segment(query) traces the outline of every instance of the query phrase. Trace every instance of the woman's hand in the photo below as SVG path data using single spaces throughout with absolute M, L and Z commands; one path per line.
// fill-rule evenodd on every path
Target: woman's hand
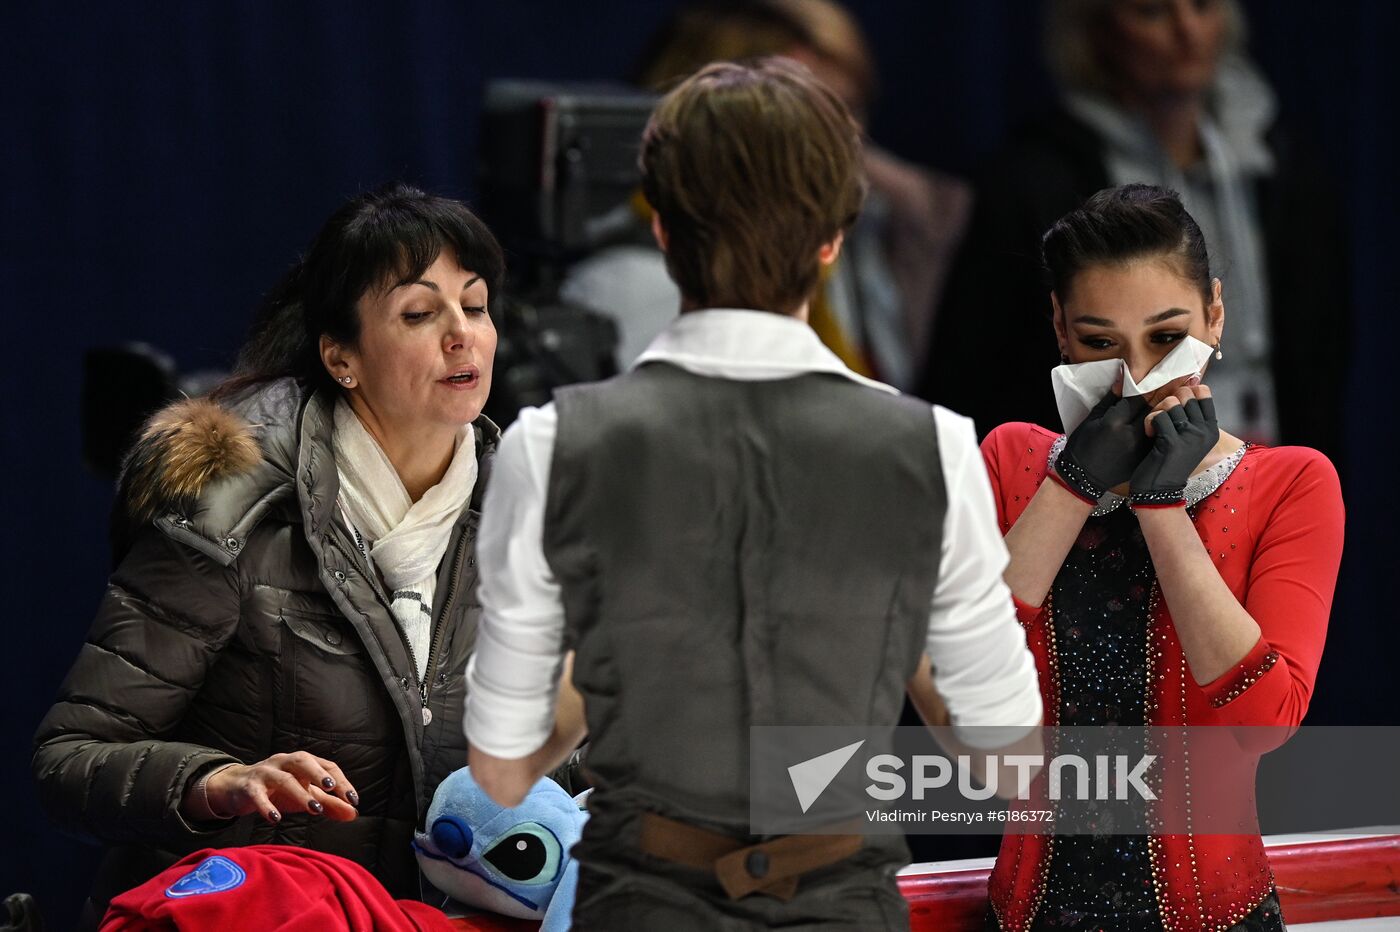
M 203 790 L 209 811 L 218 817 L 231 818 L 257 813 L 270 823 L 277 824 L 285 812 L 305 812 L 339 821 L 349 821 L 355 819 L 360 798 L 337 764 L 302 751 L 274 755 L 261 762 L 250 765 L 235 764 L 212 773 L 205 779 Z M 190 795 L 200 792 L 196 787 Z
M 1185 488 L 1191 475 L 1219 441 L 1219 432 L 1213 400 L 1208 385 L 1185 385 L 1158 404 L 1147 416 L 1144 423 L 1145 433 L 1152 435 L 1152 449 L 1133 473 L 1130 484 L 1132 503 L 1137 506 L 1173 507 L 1184 503 Z
M 1153 443 L 1143 432 L 1142 419 L 1150 407 L 1142 397 L 1121 398 L 1121 377 L 1068 438 L 1048 482 L 1041 483 L 1034 496 L 1004 538 L 1010 557 L 1003 577 L 1014 597 L 1029 607 L 1042 605 L 1063 563 L 1093 509 L 1105 491 L 1126 483 Z
M 1149 405 L 1139 396 L 1124 398 L 1119 397 L 1121 379 L 1091 411 L 1085 420 L 1069 436 L 1057 462 L 1056 470 L 1065 487 L 1087 502 L 1096 503 L 1105 491 L 1127 482 L 1152 447 L 1152 441 L 1143 430 L 1141 420 Z

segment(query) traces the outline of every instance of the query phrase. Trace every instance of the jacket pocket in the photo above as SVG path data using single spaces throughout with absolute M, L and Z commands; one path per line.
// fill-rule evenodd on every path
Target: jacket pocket
M 306 612 L 284 606 L 280 611 L 280 620 L 292 634 L 326 653 L 338 656 L 349 656 L 363 653 L 363 646 L 355 632 L 339 617 Z
M 282 704 L 286 729 L 306 740 L 302 748 L 331 759 L 345 767 L 343 743 L 381 745 L 390 742 L 399 729 L 382 682 L 354 629 L 341 617 L 283 606 L 278 618 L 284 630 L 282 660 Z

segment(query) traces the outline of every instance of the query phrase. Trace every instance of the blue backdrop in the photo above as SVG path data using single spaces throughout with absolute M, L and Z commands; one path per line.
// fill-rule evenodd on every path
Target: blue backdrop
M 37 893 L 54 926 L 65 929 L 87 884 L 96 849 L 57 834 L 38 811 L 28 771 L 30 737 L 81 642 L 107 573 L 106 520 L 112 490 L 79 464 L 80 359 L 88 347 L 134 339 L 161 345 L 186 369 L 226 365 L 246 330 L 249 309 L 335 206 L 354 191 L 401 177 L 442 193 L 473 196 L 479 103 L 485 80 L 503 76 L 579 79 L 621 76 L 675 0 L 488 4 L 431 0 L 391 5 L 321 1 L 249 3 L 5 4 L 0 21 L 4 225 L 0 251 L 5 398 L 14 417 L 3 431 L 7 525 L 1 538 L 6 593 L 0 826 L 0 896 L 21 888 Z M 1344 189 L 1353 237 L 1357 340 L 1346 418 L 1350 442 L 1348 551 L 1343 586 L 1313 707 L 1312 722 L 1395 722 L 1397 689 L 1386 660 L 1400 655 L 1400 626 L 1381 581 L 1396 571 L 1397 439 L 1386 380 L 1399 342 L 1392 263 L 1397 253 L 1396 117 L 1392 98 L 1400 17 L 1390 0 L 1282 3 L 1253 1 L 1253 46 L 1294 124 L 1310 131 Z M 1028 0 L 929 3 L 925 0 L 852 1 L 880 60 L 883 93 L 872 114 L 872 136 L 907 158 L 965 171 L 1048 93 L 1033 6 Z M 1317 326 L 1331 326 L 1332 308 L 1318 307 Z

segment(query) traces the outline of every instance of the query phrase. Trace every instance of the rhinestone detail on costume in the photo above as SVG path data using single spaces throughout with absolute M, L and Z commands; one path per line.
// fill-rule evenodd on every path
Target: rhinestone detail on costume
M 1189 479 L 1185 491 L 1185 504 L 1192 507 L 1221 488 L 1243 459 L 1252 445 L 1246 442 L 1240 449 L 1224 457 L 1221 461 Z M 1107 490 L 1100 498 L 1098 504 L 1090 514 L 1095 517 L 1106 515 L 1121 506 L 1128 498 Z M 1059 456 L 1065 445 L 1067 438 L 1061 434 L 1053 443 L 1047 458 L 1047 469 L 1056 469 Z
M 1212 700 L 1212 707 L 1221 708 L 1240 696 L 1274 666 L 1280 658 L 1279 652 L 1270 650 L 1256 668 L 1248 673 L 1227 693 Z

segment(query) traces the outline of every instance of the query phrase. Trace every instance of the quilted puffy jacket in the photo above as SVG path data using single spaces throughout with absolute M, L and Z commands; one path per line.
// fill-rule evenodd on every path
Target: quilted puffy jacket
M 439 570 L 431 650 L 422 682 L 382 590 L 336 505 L 338 481 L 331 441 L 333 396 L 305 392 L 290 380 L 272 383 L 228 409 L 204 400 L 181 402 L 153 417 L 128 462 L 123 485 L 131 513 L 130 549 L 112 576 L 92 629 L 36 736 L 32 767 L 46 808 L 59 825 L 109 845 L 89 905 L 100 916 L 106 902 L 197 849 L 284 842 L 343 856 L 368 868 L 396 898 L 419 896 L 418 872 L 409 842 L 440 781 L 467 761 L 462 725 L 465 667 L 479 619 L 473 546 L 482 495 L 500 431 L 483 417 L 475 425 L 480 471 L 471 502 L 464 503 Z M 337 762 L 359 792 L 360 815 L 348 824 L 292 813 L 274 826 L 255 816 L 228 822 L 190 824 L 178 810 L 186 789 L 205 769 L 227 762 L 251 763 L 297 749 Z

